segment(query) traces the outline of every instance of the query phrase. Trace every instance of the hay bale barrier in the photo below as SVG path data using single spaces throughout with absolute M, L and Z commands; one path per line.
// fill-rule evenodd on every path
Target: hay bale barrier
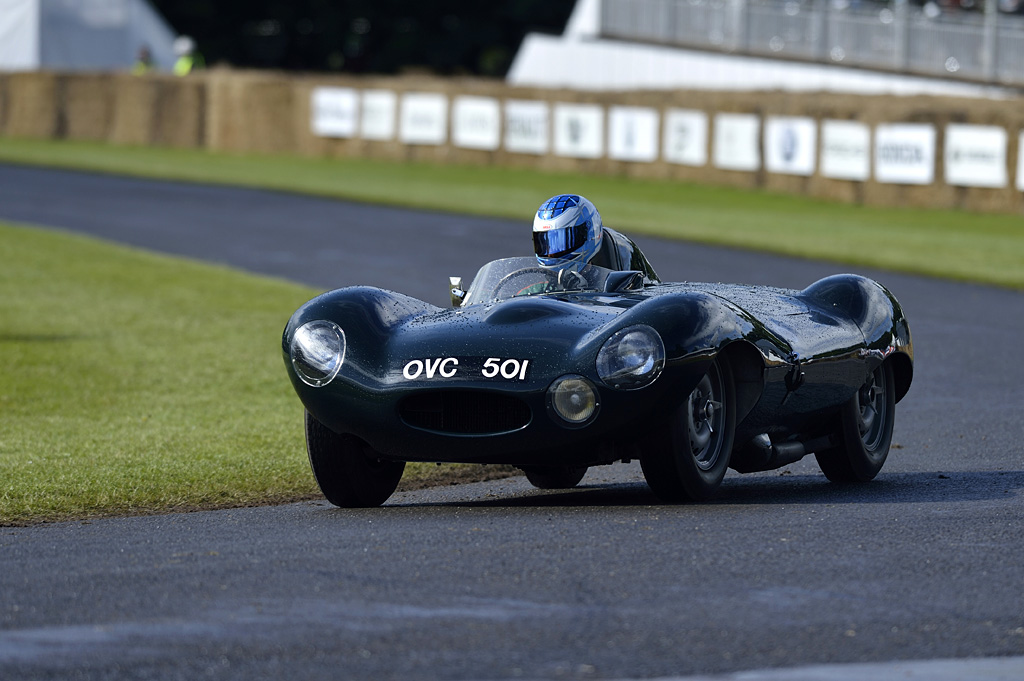
M 293 154 L 326 158 L 353 157 L 471 165 L 487 165 L 661 179 L 771 191 L 866 205 L 920 207 L 1014 214 L 1024 213 L 1024 170 L 1019 148 L 1024 128 L 1024 99 L 966 99 L 924 96 L 861 96 L 827 93 L 677 91 L 593 92 L 509 87 L 501 81 L 427 76 L 363 77 L 213 69 L 181 78 L 160 74 L 0 73 L 0 137 L 87 140 L 114 144 L 205 149 L 235 153 Z M 832 153 L 847 153 L 861 160 L 837 168 Z M 889 166 L 879 168 L 879 154 Z M 894 141 L 881 143 L 883 133 Z
M 63 137 L 65 132 L 58 123 L 65 115 L 63 102 L 58 100 L 58 78 L 56 74 L 48 73 L 16 73 L 5 76 L 6 84 L 4 90 L 6 95 L 3 135 L 36 139 L 47 139 Z

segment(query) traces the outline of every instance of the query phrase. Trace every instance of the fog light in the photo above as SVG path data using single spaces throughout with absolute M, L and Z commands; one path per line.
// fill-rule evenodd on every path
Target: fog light
M 345 333 L 334 321 L 316 320 L 305 324 L 296 330 L 290 345 L 290 353 L 293 367 L 300 380 L 313 387 L 321 387 L 331 382 L 337 375 L 343 363 L 346 347 Z
M 590 421 L 596 414 L 599 405 L 596 391 L 588 380 L 580 376 L 563 376 L 555 381 L 549 389 L 550 403 L 553 410 L 562 420 L 571 425 L 583 425 Z

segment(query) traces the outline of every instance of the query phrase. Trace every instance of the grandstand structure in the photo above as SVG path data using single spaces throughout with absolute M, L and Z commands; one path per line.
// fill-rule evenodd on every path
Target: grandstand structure
M 917 7 L 902 0 L 881 3 L 871 0 L 579 0 L 562 36 L 528 34 L 509 71 L 508 82 L 517 85 L 597 90 L 680 89 L 828 91 L 871 94 L 922 94 L 982 97 L 1010 96 L 1024 89 L 1024 15 L 999 12 L 994 0 L 982 12 L 943 8 L 931 0 Z

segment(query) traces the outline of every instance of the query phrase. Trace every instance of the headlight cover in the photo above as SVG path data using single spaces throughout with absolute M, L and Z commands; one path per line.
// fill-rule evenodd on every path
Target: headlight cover
M 660 375 L 665 363 L 665 347 L 660 335 L 650 327 L 645 325 L 635 325 L 619 330 L 605 342 L 597 356 L 596 366 L 599 377 L 610 387 L 623 390 L 630 390 L 645 387 L 651 383 Z
M 295 331 L 290 346 L 290 354 L 293 368 L 300 379 L 305 383 L 313 387 L 321 387 L 327 385 L 337 376 L 344 360 L 346 349 L 346 341 L 344 332 L 336 323 L 325 320 L 316 320 L 304 324 Z
M 549 387 L 548 391 L 551 408 L 558 417 L 568 426 L 580 427 L 589 423 L 596 415 L 599 406 L 597 393 L 591 382 L 581 376 L 567 375 L 559 378 Z

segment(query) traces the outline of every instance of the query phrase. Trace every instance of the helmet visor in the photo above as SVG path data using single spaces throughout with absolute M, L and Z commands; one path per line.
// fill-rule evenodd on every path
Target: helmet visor
M 561 257 L 583 246 L 586 241 L 589 230 L 587 223 L 583 222 L 572 227 L 542 231 L 534 231 L 533 236 L 536 256 L 554 258 Z

